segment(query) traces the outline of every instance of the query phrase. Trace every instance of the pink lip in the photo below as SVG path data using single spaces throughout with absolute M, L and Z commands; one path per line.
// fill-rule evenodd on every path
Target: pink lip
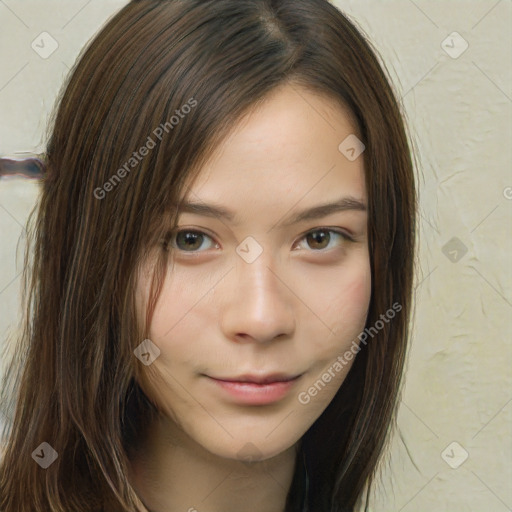
M 264 376 L 256 376 L 246 375 L 233 378 L 216 378 L 208 376 L 208 378 L 224 391 L 237 401 L 249 405 L 263 405 L 272 403 L 280 400 L 286 396 L 297 381 L 301 375 L 289 376 L 278 374 Z

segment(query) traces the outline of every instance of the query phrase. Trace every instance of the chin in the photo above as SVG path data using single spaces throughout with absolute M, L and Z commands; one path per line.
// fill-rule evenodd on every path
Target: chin
M 222 458 L 234 460 L 246 463 L 254 463 L 266 461 L 276 457 L 293 448 L 293 447 L 300 438 L 290 436 L 289 438 L 270 441 L 261 435 L 256 437 L 247 437 L 238 440 L 231 438 L 227 439 L 225 443 L 219 443 L 218 440 L 209 440 L 205 443 L 201 443 L 204 448 L 211 453 Z

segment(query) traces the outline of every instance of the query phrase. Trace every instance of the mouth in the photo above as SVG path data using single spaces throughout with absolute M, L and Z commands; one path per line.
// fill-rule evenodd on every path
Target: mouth
M 215 386 L 221 393 L 223 397 L 240 404 L 247 405 L 265 405 L 277 402 L 285 398 L 300 379 L 303 374 L 291 374 L 273 373 L 275 374 L 255 375 L 242 375 L 234 377 L 214 377 L 207 375 L 206 376 Z
M 243 375 L 235 377 L 209 377 L 215 380 L 227 382 L 231 382 L 244 383 L 264 385 L 276 383 L 281 382 L 289 382 L 298 378 L 303 374 L 289 374 L 291 375 L 284 374 L 274 373 L 276 374 L 259 375 Z

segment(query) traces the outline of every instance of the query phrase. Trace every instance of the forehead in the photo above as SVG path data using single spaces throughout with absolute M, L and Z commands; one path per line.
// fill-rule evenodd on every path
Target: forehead
M 278 214 L 285 206 L 288 210 L 298 203 L 302 206 L 338 199 L 345 195 L 364 202 L 366 198 L 364 178 L 364 153 L 354 160 L 349 160 L 339 148 L 341 143 L 349 136 L 359 135 L 352 114 L 338 102 L 327 96 L 316 94 L 295 85 L 285 85 L 272 92 L 264 101 L 240 120 L 206 163 L 187 190 L 186 201 L 223 204 L 235 213 L 235 220 L 242 221 L 244 217 L 271 212 Z

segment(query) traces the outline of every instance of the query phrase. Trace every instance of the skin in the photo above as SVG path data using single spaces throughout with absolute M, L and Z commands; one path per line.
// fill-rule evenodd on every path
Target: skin
M 295 462 L 297 442 L 326 408 L 345 378 L 354 360 L 348 362 L 341 371 L 331 371 L 337 357 L 347 351 L 364 327 L 371 295 L 371 279 L 366 227 L 367 211 L 348 210 L 286 226 L 284 220 L 301 210 L 350 196 L 366 204 L 363 155 L 351 162 L 337 148 L 348 135 L 358 133 L 349 111 L 330 98 L 290 84 L 281 86 L 238 123 L 187 191 L 186 199 L 223 206 L 236 214 L 233 221 L 183 212 L 177 229 L 192 229 L 206 234 L 188 242 L 174 238 L 173 269 L 166 277 L 150 328 L 150 339 L 160 350 L 160 355 L 150 366 L 144 367 L 140 385 L 160 411 L 160 417 L 150 428 L 131 467 L 133 486 L 149 510 L 156 512 L 180 511 L 217 512 L 283 512 Z M 276 372 L 301 375 L 284 398 L 264 406 L 240 403 L 207 376 L 225 377 Z M 264 251 L 249 264 L 235 250 L 250 235 Z M 140 274 L 137 293 L 140 318 L 144 315 L 150 275 L 150 265 Z M 331 368 L 330 382 L 305 405 L 298 400 L 299 393 L 307 390 Z M 332 231 L 322 231 L 314 237 L 307 235 L 319 228 L 339 229 L 353 237 L 353 242 Z

